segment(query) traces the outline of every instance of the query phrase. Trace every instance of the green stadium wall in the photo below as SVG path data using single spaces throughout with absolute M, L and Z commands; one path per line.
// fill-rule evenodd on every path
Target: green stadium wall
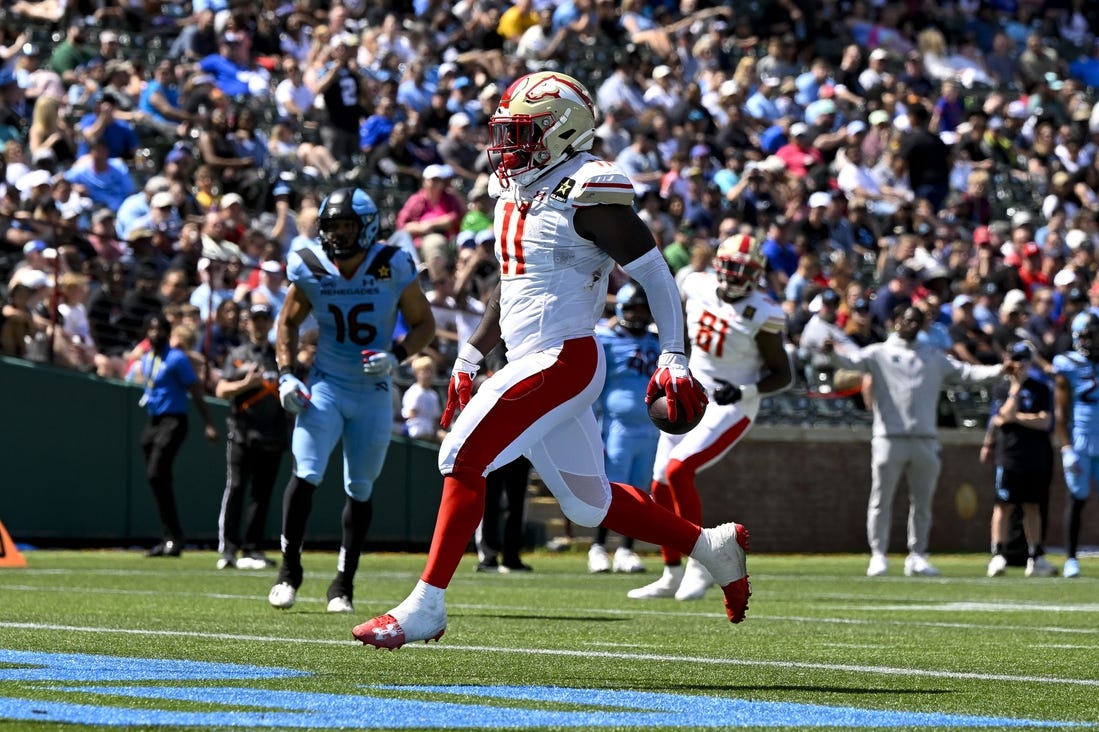
M 139 405 L 141 387 L 14 359 L 0 358 L 0 383 L 8 394 L 0 437 L 3 486 L 0 490 L 0 517 L 16 542 L 39 543 L 140 544 L 159 537 L 159 524 L 146 478 L 139 438 L 147 417 Z M 443 484 L 437 468 L 437 447 L 394 434 L 381 477 L 375 487 L 370 541 L 378 545 L 425 546 L 430 540 Z M 226 478 L 225 419 L 228 405 L 222 400 L 206 400 L 222 437 L 214 444 L 203 439 L 201 419 L 192 405 L 189 412 L 190 428 L 174 470 L 176 500 L 189 543 L 215 544 L 221 500 Z M 307 530 L 307 542 L 338 544 L 343 503 L 342 456 L 338 445 L 316 497 Z M 277 546 L 283 489 L 290 475 L 290 453 L 285 454 L 268 518 L 268 535 Z

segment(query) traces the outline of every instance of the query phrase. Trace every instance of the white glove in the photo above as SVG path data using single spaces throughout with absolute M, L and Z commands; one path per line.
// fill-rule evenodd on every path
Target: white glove
M 399 368 L 399 362 L 394 354 L 388 351 L 379 351 L 363 350 L 362 354 L 363 372 L 369 376 L 378 377 L 388 376 Z
M 1079 459 L 1072 447 L 1065 446 L 1061 451 L 1061 457 L 1063 469 L 1065 476 L 1079 472 Z
M 292 374 L 287 373 L 279 376 L 279 389 L 280 401 L 284 409 L 291 414 L 299 414 L 308 406 L 311 395 L 309 389 L 302 381 Z

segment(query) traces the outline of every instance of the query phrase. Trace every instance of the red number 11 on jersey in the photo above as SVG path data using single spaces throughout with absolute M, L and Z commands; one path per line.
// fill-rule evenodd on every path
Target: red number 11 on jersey
M 506 277 L 520 275 L 525 272 L 525 264 L 522 239 L 524 230 L 526 215 L 526 209 L 512 202 L 506 202 L 504 208 L 504 213 L 500 243 L 500 255 L 501 276 Z

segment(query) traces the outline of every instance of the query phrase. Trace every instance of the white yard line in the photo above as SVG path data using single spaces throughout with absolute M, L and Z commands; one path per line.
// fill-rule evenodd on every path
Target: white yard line
M 608 651 L 479 646 L 440 644 L 427 645 L 410 644 L 405 648 L 436 651 L 463 651 L 567 657 L 624 661 L 669 662 L 754 667 L 785 668 L 880 675 L 894 677 L 899 676 L 1072 686 L 1099 687 L 1099 679 L 1075 679 L 1041 676 L 1022 676 L 864 665 L 799 662 L 787 660 L 760 660 L 682 656 L 645 653 L 625 653 Z M 32 623 L 0 622 L 0 628 L 57 632 L 154 636 L 179 638 L 185 637 L 209 640 L 299 644 L 350 645 L 356 641 L 280 637 L 170 630 L 133 629 Z
M 757 611 L 749 617 L 756 622 L 771 621 L 847 625 L 889 625 L 972 630 L 1010 631 L 1088 635 L 1099 635 L 1099 627 L 1087 628 L 1073 628 L 1043 625 L 1010 625 L 957 622 L 814 616 L 767 615 Z M 645 609 L 645 603 L 640 603 L 622 608 L 571 608 L 554 611 L 542 606 L 508 606 L 495 604 L 457 603 L 448 601 L 447 606 L 456 609 L 501 611 L 523 613 L 538 612 L 551 619 L 554 612 L 573 614 L 579 611 L 589 615 L 683 617 L 700 618 L 726 618 L 725 613 L 689 612 Z M 263 601 L 266 594 L 245 594 L 174 592 L 161 590 L 145 590 L 24 585 L 0 583 L 0 589 L 23 591 L 164 597 L 193 597 L 239 601 Z M 383 605 L 400 603 L 400 598 L 370 598 L 371 602 Z M 326 603 L 322 597 L 299 597 L 297 603 Z M 1094 612 L 1094 604 L 1081 606 L 1080 612 Z M 1043 608 L 1039 605 L 1027 606 L 1029 613 Z M 872 611 L 882 610 L 882 605 L 863 608 Z M 911 606 L 902 606 L 903 611 Z

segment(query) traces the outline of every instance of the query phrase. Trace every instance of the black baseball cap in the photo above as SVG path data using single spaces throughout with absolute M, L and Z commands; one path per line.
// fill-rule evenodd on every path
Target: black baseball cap
M 249 313 L 250 317 L 254 318 L 259 317 L 273 318 L 273 309 L 267 304 L 258 303 L 250 306 Z
M 1010 358 L 1014 361 L 1029 360 L 1033 358 L 1033 352 L 1030 344 L 1025 341 L 1018 341 L 1010 347 Z

